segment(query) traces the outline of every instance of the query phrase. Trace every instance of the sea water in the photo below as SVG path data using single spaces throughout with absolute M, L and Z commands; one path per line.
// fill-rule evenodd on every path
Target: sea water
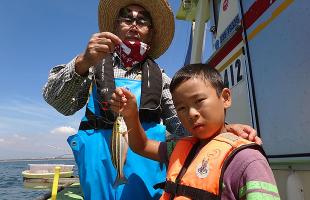
M 62 164 L 75 165 L 75 164 L 74 160 L 21 160 L 17 161 L 0 161 L 0 200 L 19 200 L 21 199 L 26 200 L 35 199 L 40 196 L 45 194 L 50 190 L 41 190 L 24 188 L 23 183 L 22 171 L 29 169 L 27 164 Z M 75 176 L 77 167 L 75 166 Z

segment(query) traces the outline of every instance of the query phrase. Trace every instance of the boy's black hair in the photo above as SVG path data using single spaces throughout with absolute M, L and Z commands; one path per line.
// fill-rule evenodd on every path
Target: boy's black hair
M 198 63 L 200 64 L 192 64 L 186 65 L 176 72 L 170 84 L 170 91 L 172 94 L 175 90 L 181 83 L 194 77 L 199 77 L 201 78 L 209 81 L 213 88 L 215 88 L 217 94 L 219 98 L 222 92 L 222 91 L 225 87 L 222 78 L 220 74 L 215 68 L 211 67 L 206 64 Z

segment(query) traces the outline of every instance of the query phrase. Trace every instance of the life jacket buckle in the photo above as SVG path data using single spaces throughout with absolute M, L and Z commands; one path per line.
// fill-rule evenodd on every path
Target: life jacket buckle
M 175 185 L 173 189 L 173 194 L 176 195 L 178 190 L 178 186 L 180 185 L 176 184 Z
M 109 103 L 106 101 L 104 101 L 100 104 L 102 105 L 101 109 L 105 111 L 107 111 L 109 108 Z
M 176 195 L 178 191 L 179 187 L 179 184 L 178 184 L 171 182 L 167 184 L 166 185 L 166 189 L 168 189 L 167 192 L 168 190 L 171 195 Z

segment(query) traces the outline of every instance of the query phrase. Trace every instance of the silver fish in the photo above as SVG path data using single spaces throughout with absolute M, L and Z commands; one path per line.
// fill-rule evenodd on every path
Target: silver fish
M 126 159 L 128 148 L 128 144 L 127 127 L 124 120 L 122 116 L 118 116 L 115 121 L 113 126 L 113 130 L 111 140 L 111 152 L 112 162 L 117 172 L 117 175 L 113 185 L 114 188 L 122 184 L 123 184 L 127 183 L 127 179 L 124 174 L 123 172 L 123 168 L 126 161 Z

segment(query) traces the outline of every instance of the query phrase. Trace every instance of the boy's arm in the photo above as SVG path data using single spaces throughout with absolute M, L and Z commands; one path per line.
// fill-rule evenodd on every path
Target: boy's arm
M 258 150 L 247 148 L 238 152 L 225 170 L 223 179 L 224 185 L 222 196 L 228 199 L 237 199 L 244 200 L 242 199 L 253 200 L 278 199 L 280 199 L 276 183 L 271 169 L 265 157 Z
M 110 102 L 111 109 L 115 112 L 119 113 L 123 116 L 127 126 L 128 134 L 128 142 L 131 149 L 138 154 L 153 160 L 160 161 L 159 148 L 160 142 L 148 139 L 142 126 L 139 119 L 139 115 L 135 96 L 127 90 L 123 88 L 117 88 L 112 95 Z

